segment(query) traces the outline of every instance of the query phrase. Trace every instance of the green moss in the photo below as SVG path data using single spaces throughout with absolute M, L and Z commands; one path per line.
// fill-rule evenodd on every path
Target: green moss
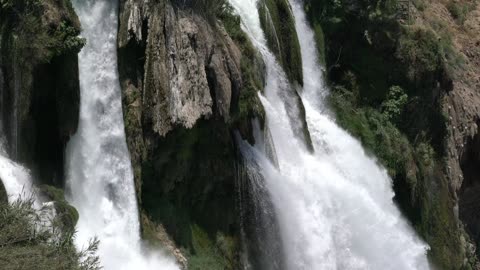
M 206 269 L 217 270 L 229 270 L 234 269 L 237 251 L 236 250 L 237 246 L 236 240 L 231 237 L 226 236 L 222 234 L 217 234 L 215 241 L 212 241 L 206 232 L 196 225 L 193 225 L 191 229 L 193 237 L 193 247 L 192 251 L 188 253 L 188 263 L 189 269 L 196 270 L 202 270 Z
M 329 96 L 330 102 L 336 113 L 338 123 L 353 135 L 358 138 L 366 148 L 376 155 L 387 168 L 392 178 L 404 172 L 407 160 L 411 158 L 413 150 L 407 139 L 388 119 L 384 114 L 372 108 L 360 108 L 355 105 L 353 93 L 343 88 L 338 88 Z
M 433 31 L 420 28 L 409 28 L 405 28 L 404 34 L 399 38 L 396 55 L 399 60 L 407 66 L 407 77 L 418 85 L 425 78 L 429 79 L 429 84 L 433 80 L 432 76 L 437 71 L 441 69 L 442 60 L 440 51 L 441 47 L 438 41 L 438 38 Z
M 265 113 L 262 105 L 258 97 L 258 92 L 262 90 L 263 88 L 262 82 L 258 78 L 258 70 L 254 68 L 254 64 L 252 63 L 251 58 L 242 57 L 241 63 L 241 67 L 242 77 L 244 79 L 244 83 L 243 88 L 240 93 L 239 101 L 238 106 L 238 112 L 234 116 L 237 120 L 242 122 L 249 121 L 248 119 L 255 117 L 259 117 L 261 119 L 265 119 Z
M 65 200 L 64 192 L 60 189 L 52 186 L 46 185 L 42 185 L 40 189 L 41 193 L 50 201 L 54 201 L 55 205 L 56 213 L 55 221 L 62 230 L 66 232 L 73 232 L 77 223 L 79 219 L 79 215 L 78 211 Z
M 325 39 L 322 27 L 321 27 L 320 23 L 316 22 L 314 22 L 313 29 L 314 30 L 315 40 L 319 56 L 319 60 L 322 65 L 325 65 L 326 63 L 326 59 L 325 61 L 326 56 L 325 47 Z
M 287 75 L 291 82 L 296 82 L 303 86 L 303 77 L 301 51 L 295 27 L 295 21 L 291 9 L 287 0 L 263 0 L 259 2 L 259 9 L 261 25 L 266 35 L 268 45 L 277 57 L 278 60 L 282 65 Z
M 235 153 L 233 141 L 228 126 L 221 121 L 201 120 L 192 129 L 178 128 L 158 140 L 157 147 L 151 150 L 149 155 L 142 165 L 142 204 L 147 214 L 154 222 L 163 224 L 168 233 L 178 245 L 188 248 L 192 246 L 191 224 L 197 224 L 204 230 L 213 235 L 220 231 L 227 234 L 235 230 L 236 218 L 234 211 L 235 207 L 234 195 L 235 171 Z M 209 215 L 205 215 L 208 211 Z
M 252 118 L 257 118 L 263 123 L 265 118 L 265 114 L 263 106 L 260 101 L 258 96 L 258 92 L 263 90 L 264 86 L 264 73 L 265 73 L 263 61 L 260 54 L 255 49 L 246 35 L 241 28 L 240 16 L 234 15 L 231 11 L 225 13 L 220 17 L 228 34 L 241 50 L 242 56 L 240 66 L 242 76 L 243 86 L 239 94 L 238 101 L 232 103 L 232 118 L 230 122 L 231 126 L 241 131 L 242 135 L 252 141 L 253 135 L 247 133 L 251 133 L 250 123 Z
M 5 8 L 0 11 L 1 19 L 0 24 L 8 24 L 10 29 L 9 35 L 12 35 L 12 39 L 16 41 L 15 48 L 20 51 L 19 55 L 23 61 L 27 61 L 33 65 L 37 64 L 46 63 L 56 56 L 74 53 L 78 53 L 85 44 L 86 40 L 78 36 L 80 32 L 76 16 L 69 0 L 65 0 L 54 4 L 47 1 L 32 0 L 24 1 L 4 0 L 2 4 Z M 44 22 L 43 16 L 47 8 L 48 10 L 59 6 L 66 7 L 66 11 L 70 14 L 63 16 L 63 20 L 56 22 L 50 22 L 47 26 Z M 49 12 L 60 12 L 57 9 Z

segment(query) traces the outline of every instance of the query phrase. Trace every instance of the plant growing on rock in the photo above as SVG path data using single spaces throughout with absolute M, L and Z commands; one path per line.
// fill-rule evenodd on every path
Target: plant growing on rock
M 389 90 L 387 95 L 387 99 L 382 103 L 382 112 L 385 117 L 393 122 L 397 122 L 408 100 L 408 96 L 403 89 L 399 86 L 392 86 Z
M 49 219 L 47 211 L 38 211 L 34 209 L 32 200 L 24 201 L 19 200 L 11 204 L 5 203 L 0 203 L 0 269 L 8 270 L 21 269 L 36 269 L 40 270 L 61 269 L 84 270 L 95 270 L 100 269 L 99 260 L 95 254 L 99 244 L 98 240 L 92 240 L 88 248 L 79 252 L 75 248 L 73 242 L 75 234 L 73 232 L 65 233 L 57 226 L 55 222 L 51 222 L 50 226 L 45 227 L 44 221 Z

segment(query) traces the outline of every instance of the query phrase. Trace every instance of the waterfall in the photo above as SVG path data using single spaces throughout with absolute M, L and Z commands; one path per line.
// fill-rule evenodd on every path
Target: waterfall
M 80 248 L 85 247 L 89 240 L 96 236 L 100 241 L 98 254 L 105 269 L 178 269 L 173 259 L 155 251 L 156 255 L 141 248 L 139 217 L 129 153 L 126 144 L 121 102 L 121 93 L 118 76 L 116 46 L 118 2 L 109 0 L 75 0 L 74 6 L 82 24 L 83 30 L 82 35 L 87 38 L 87 43 L 79 55 L 79 64 L 81 95 L 80 120 L 78 130 L 67 146 L 67 198 L 78 210 L 80 217 L 77 227 L 76 245 Z
M 1 138 L 3 134 L 0 133 L 0 180 L 2 181 L 8 196 L 9 204 L 19 199 L 27 200 L 30 199 L 35 199 L 35 195 L 33 191 L 33 185 L 29 170 L 18 164 L 10 159 L 7 154 L 4 143 L 3 139 Z
M 241 145 L 240 149 L 245 156 L 253 155 L 258 166 L 254 167 L 262 176 L 276 211 L 286 262 L 286 269 L 294 270 L 353 269 L 429 269 L 426 253 L 427 247 L 414 232 L 395 205 L 393 199 L 392 183 L 385 169 L 378 165 L 376 161 L 367 155 L 358 141 L 336 125 L 334 120 L 325 112 L 324 97 L 327 92 L 322 79 L 322 69 L 319 64 L 312 31 L 307 24 L 301 3 L 296 0 L 290 1 L 295 18 L 297 31 L 301 45 L 305 83 L 301 98 L 305 107 L 307 122 L 315 152 L 309 152 L 295 135 L 293 128 L 288 118 L 288 108 L 285 103 L 282 84 L 286 81 L 285 74 L 266 46 L 265 38 L 260 26 L 256 0 L 229 0 L 241 18 L 243 28 L 262 55 L 267 66 L 267 82 L 265 93 L 259 95 L 267 115 L 266 125 L 270 131 L 276 154 L 278 166 L 274 166 L 263 150 L 265 146 L 257 145 L 253 148 L 247 144 Z
M 256 160 L 255 154 L 250 149 L 247 142 L 241 140 L 240 134 L 236 134 L 236 138 L 237 144 L 241 150 L 243 156 L 238 165 L 239 174 L 237 177 L 237 184 L 238 190 L 237 199 L 239 203 L 240 216 L 242 232 L 242 236 L 245 246 L 246 253 L 250 267 L 246 269 L 254 269 L 269 270 L 284 269 L 285 261 L 285 254 L 283 254 L 282 242 L 279 238 L 280 235 L 274 207 L 272 203 L 262 174 L 260 174 L 260 165 Z M 255 141 L 260 141 L 263 136 L 255 136 Z

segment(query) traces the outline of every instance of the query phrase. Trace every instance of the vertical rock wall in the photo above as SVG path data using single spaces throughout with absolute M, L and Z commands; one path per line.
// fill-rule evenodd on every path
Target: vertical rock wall
M 63 171 L 65 146 L 70 136 L 76 131 L 79 111 L 79 88 L 77 54 L 85 41 L 77 37 L 80 30 L 80 24 L 71 6 L 69 1 L 44 1 L 40 3 L 25 1 L 16 3 L 12 7 L 4 6 L 0 12 L 1 16 L 0 23 L 0 85 L 2 130 L 8 142 L 9 155 L 18 161 L 26 163 L 40 182 L 63 186 Z

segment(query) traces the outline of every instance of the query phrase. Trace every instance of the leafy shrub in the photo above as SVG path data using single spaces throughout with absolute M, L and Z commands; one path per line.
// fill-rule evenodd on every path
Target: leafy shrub
M 98 240 L 93 240 L 87 249 L 77 252 L 73 243 L 74 236 L 74 232 L 65 233 L 52 221 L 47 228 L 44 222 L 48 217 L 48 213 L 44 211 L 37 211 L 32 207 L 33 201 L 17 201 L 12 204 L 0 203 L 0 269 L 8 270 L 21 269 L 36 269 L 40 270 L 61 269 L 84 270 L 95 270 L 100 269 L 98 257 L 95 254 L 99 244 Z
M 38 63 L 48 63 L 53 57 L 71 53 L 78 53 L 87 41 L 79 36 L 81 30 L 72 25 L 72 22 L 65 20 L 58 22 L 58 25 L 46 25 L 42 20 L 43 13 L 46 5 L 44 1 L 36 0 L 28 0 L 24 1 L 18 0 L 0 0 L 3 8 L 0 12 L 1 17 L 0 24 L 5 20 L 11 23 L 10 39 L 12 42 L 13 53 L 17 52 L 19 57 L 26 59 L 34 65 Z M 64 0 L 64 5 L 73 12 L 70 1 Z
M 387 95 L 387 99 L 382 103 L 382 111 L 384 116 L 389 120 L 393 122 L 397 122 L 408 100 L 408 96 L 402 88 L 398 86 L 392 86 L 389 90 Z
M 419 83 L 425 78 L 429 78 L 429 82 L 433 80 L 432 75 L 441 68 L 442 59 L 441 58 L 441 48 L 437 37 L 433 31 L 421 28 L 406 28 L 404 33 L 399 40 L 396 55 L 407 67 L 407 76 L 412 82 Z
M 80 34 L 79 30 L 75 28 L 65 21 L 62 21 L 55 31 L 54 36 L 56 52 L 57 55 L 61 55 L 65 52 L 77 53 L 84 47 L 86 43 L 86 39 L 78 36 Z
M 378 157 L 381 162 L 388 170 L 391 176 L 394 177 L 405 171 L 406 161 L 413 151 L 407 139 L 387 117 L 382 113 L 372 108 L 366 107 L 357 107 L 353 101 L 354 95 L 352 92 L 344 88 L 337 87 L 330 96 L 329 100 L 336 114 L 338 123 L 349 132 L 360 140 L 365 148 Z
M 233 8 L 228 4 L 226 10 L 219 17 L 229 35 L 240 49 L 242 54 L 241 63 L 241 69 L 243 85 L 238 98 L 238 104 L 233 105 L 237 105 L 233 110 L 233 123 L 237 124 L 240 122 L 247 123 L 250 118 L 257 117 L 264 119 L 264 112 L 263 107 L 258 97 L 257 93 L 263 89 L 263 63 L 260 55 L 255 49 L 247 36 L 241 28 L 241 18 L 233 13 Z

